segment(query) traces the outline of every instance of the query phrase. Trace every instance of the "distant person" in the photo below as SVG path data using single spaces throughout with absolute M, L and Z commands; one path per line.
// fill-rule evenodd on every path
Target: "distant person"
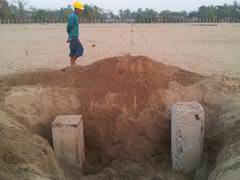
M 68 21 L 67 28 L 68 38 L 67 43 L 70 43 L 69 48 L 70 46 L 70 55 L 69 53 L 70 58 L 70 62 L 71 66 L 77 65 L 76 64 L 76 62 L 77 58 L 82 56 L 84 51 L 84 49 L 79 39 L 79 17 L 80 13 L 84 10 L 84 5 L 80 2 L 76 2 L 73 4 L 74 10 L 75 11 L 68 16 Z

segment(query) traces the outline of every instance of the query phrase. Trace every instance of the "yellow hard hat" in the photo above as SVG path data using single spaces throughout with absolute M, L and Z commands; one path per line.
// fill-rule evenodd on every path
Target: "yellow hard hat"
M 84 10 L 84 6 L 83 3 L 76 1 L 75 3 L 74 1 L 73 7 L 76 9 Z

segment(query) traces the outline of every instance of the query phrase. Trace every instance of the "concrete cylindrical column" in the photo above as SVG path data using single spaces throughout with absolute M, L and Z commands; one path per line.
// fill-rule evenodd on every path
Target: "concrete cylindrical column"
M 185 103 L 179 103 L 175 104 L 172 108 L 171 126 L 172 142 L 172 161 L 173 169 L 187 173 L 191 172 L 198 168 L 201 164 L 203 152 L 204 135 L 204 131 L 205 113 L 203 107 L 199 103 L 195 102 L 187 102 Z
M 69 115 L 65 116 L 57 116 L 55 120 L 52 124 L 52 129 L 53 143 L 54 149 L 56 156 L 60 161 L 61 163 L 69 165 L 78 167 L 82 170 L 85 159 L 84 137 L 84 133 L 82 116 L 80 115 Z

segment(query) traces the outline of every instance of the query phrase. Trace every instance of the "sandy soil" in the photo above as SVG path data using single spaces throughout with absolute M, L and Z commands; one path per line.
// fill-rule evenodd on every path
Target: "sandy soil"
M 86 51 L 85 55 L 79 63 L 82 65 L 89 64 L 102 58 L 126 54 L 130 53 L 134 55 L 145 55 L 162 62 L 173 65 L 206 75 L 215 74 L 224 74 L 230 76 L 240 77 L 240 55 L 239 51 L 240 41 L 240 25 L 236 24 L 220 24 L 217 26 L 194 26 L 190 24 L 164 24 L 154 25 L 144 24 L 140 25 L 120 24 L 113 25 L 93 24 L 85 24 L 80 27 L 81 33 L 81 39 Z M 65 31 L 65 24 L 60 25 L 0 25 L 0 75 L 5 74 L 20 72 L 45 68 L 56 69 L 64 67 L 68 65 L 68 46 L 65 42 L 67 37 Z
M 126 54 L 146 55 L 158 61 L 173 65 L 205 75 L 218 74 L 240 77 L 240 69 L 238 44 L 240 46 L 240 25 L 228 24 L 223 24 L 216 26 L 194 26 L 190 24 L 178 25 L 123 25 L 81 25 L 81 38 L 86 50 L 85 56 L 78 63 L 82 65 L 93 64 L 89 66 L 77 66 L 73 68 L 60 69 L 68 65 L 68 46 L 66 40 L 65 25 L 0 25 L 0 110 L 0 129 L 5 129 L 1 134 L 0 142 L 4 146 L 0 150 L 0 169 L 0 179 L 12 180 L 19 179 L 33 179 L 42 178 L 47 180 L 64 178 L 60 169 L 54 158 L 52 150 L 45 140 L 35 135 L 31 137 L 31 132 L 37 133 L 50 141 L 50 123 L 56 115 L 70 113 L 83 114 L 85 119 L 87 155 L 88 159 L 84 174 L 79 174 L 69 171 L 69 179 L 78 179 L 82 177 L 87 180 L 100 179 L 164 179 L 168 180 L 173 179 L 188 180 L 194 177 L 177 174 L 171 170 L 169 155 L 170 150 L 169 135 L 170 107 L 176 102 L 193 100 L 201 102 L 207 112 L 206 121 L 206 161 L 196 174 L 199 179 L 220 180 L 228 179 L 237 180 L 239 176 L 239 147 L 240 125 L 239 121 L 240 93 L 240 81 L 223 76 L 205 76 L 162 64 L 142 56 L 137 57 L 125 56 L 110 58 L 100 61 L 101 58 Z M 36 69 L 58 69 L 58 70 L 36 72 Z M 27 71 L 35 71 L 32 73 L 15 74 Z M 137 160 L 145 163 L 136 164 Z M 73 95 L 64 97 L 67 93 Z M 133 165 L 127 161 L 134 161 Z M 1 114 L 6 114 L 10 120 L 6 117 Z
M 13 180 L 17 179 L 36 180 L 36 176 L 45 180 L 54 179 L 55 176 L 59 176 L 59 180 L 64 177 L 55 161 L 50 145 L 46 144 L 46 139 L 51 143 L 51 123 L 58 114 L 82 114 L 84 121 L 86 160 L 84 170 L 80 171 L 64 166 L 65 177 L 69 180 L 76 180 L 80 178 L 84 180 L 104 180 L 108 179 L 121 180 L 125 179 L 140 180 L 153 180 L 157 179 L 172 180 L 193 180 L 194 174 L 185 175 L 172 170 L 170 156 L 170 122 L 171 116 L 170 112 L 172 105 L 178 102 L 197 101 L 201 103 L 206 111 L 206 123 L 204 156 L 205 162 L 197 171 L 195 180 L 238 180 L 239 174 L 240 143 L 239 139 L 240 135 L 240 80 L 236 78 L 231 78 L 224 76 L 205 76 L 180 69 L 176 67 L 163 64 L 143 56 L 121 56 L 101 60 L 88 66 L 77 66 L 59 70 L 41 71 L 30 73 L 16 74 L 0 77 L 0 141 L 3 146 L 0 150 L 0 165 L 0 179 Z M 37 141 L 30 136 L 33 132 L 42 141 Z M 24 127 L 18 134 L 14 135 L 19 126 Z M 33 160 L 32 154 L 39 158 Z M 25 151 L 31 148 L 31 153 Z M 45 141 L 36 134 L 44 137 Z M 5 131 L 1 131 L 7 127 L 10 127 Z M 9 118 L 2 116 L 6 114 Z M 15 155 L 15 151 L 20 152 Z M 14 127 L 11 123 L 15 123 Z

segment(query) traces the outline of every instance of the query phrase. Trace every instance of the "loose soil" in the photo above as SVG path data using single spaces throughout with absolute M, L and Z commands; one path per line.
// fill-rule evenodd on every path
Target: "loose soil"
M 51 123 L 58 114 L 83 114 L 86 144 L 86 163 L 83 173 L 75 172 L 65 167 L 68 179 L 103 179 L 194 179 L 194 174 L 185 175 L 171 170 L 170 147 L 170 113 L 171 107 L 175 102 L 190 101 L 197 101 L 201 103 L 206 111 L 206 131 L 205 150 L 206 162 L 200 170 L 204 171 L 196 174 L 197 178 L 210 175 L 221 162 L 218 155 L 225 146 L 239 142 L 237 135 L 240 124 L 238 118 L 240 114 L 238 108 L 240 104 L 240 80 L 223 76 L 204 76 L 175 67 L 163 64 L 143 56 L 122 56 L 104 59 L 90 65 L 70 67 L 59 70 L 35 72 L 5 76 L 0 79 L 1 87 L 1 108 L 9 114 L 19 123 L 33 133 L 41 136 L 51 144 Z M 230 142 L 224 135 L 231 132 L 234 140 Z M 213 179 L 219 175 L 216 173 L 210 177 Z

